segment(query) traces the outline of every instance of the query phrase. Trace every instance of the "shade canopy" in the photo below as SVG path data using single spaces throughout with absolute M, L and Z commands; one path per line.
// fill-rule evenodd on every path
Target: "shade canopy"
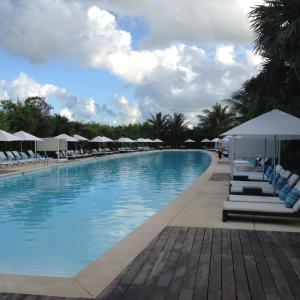
M 148 137 L 145 141 L 149 143 L 153 143 L 154 141 L 149 138 Z
M 78 142 L 78 140 L 73 137 L 70 136 L 66 134 L 61 134 L 53 138 L 60 140 L 64 140 L 68 142 Z
M 219 138 L 215 138 L 210 142 L 219 142 L 221 140 Z
M 14 135 L 7 132 L 3 130 L 0 130 L 0 141 L 20 141 L 21 139 Z
M 89 142 L 95 142 L 102 143 L 113 142 L 113 140 L 111 140 L 111 139 L 104 136 L 98 136 L 94 138 Z
M 141 143 L 147 142 L 148 141 L 144 138 L 138 138 L 136 141 L 136 142 Z
M 40 138 L 35 136 L 24 131 L 20 131 L 13 134 L 22 141 L 44 141 Z
M 88 141 L 88 139 L 84 137 L 77 134 L 74 134 L 73 137 L 74 138 L 78 141 Z
M 272 110 L 272 111 L 265 113 L 242 124 L 222 134 L 223 135 L 230 135 L 232 136 L 239 135 L 243 137 L 252 136 L 277 136 L 283 138 L 295 138 L 300 136 L 300 119 L 293 116 L 282 111 L 278 110 Z
M 183 142 L 188 143 L 195 143 L 197 141 L 191 140 L 193 139 L 188 139 Z
M 200 141 L 203 143 L 208 142 L 212 142 L 208 139 L 206 138 Z
M 153 139 L 153 142 L 158 143 L 163 143 L 163 141 L 159 139 L 155 139 L 154 141 Z
M 122 137 L 117 140 L 115 141 L 122 143 L 133 143 L 135 142 L 131 139 L 126 137 Z

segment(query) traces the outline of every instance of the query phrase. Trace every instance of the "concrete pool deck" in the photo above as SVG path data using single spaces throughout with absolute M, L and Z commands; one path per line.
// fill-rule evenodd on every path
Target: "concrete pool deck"
M 244 220 L 239 220 L 222 222 L 222 212 L 223 204 L 228 195 L 229 171 L 229 164 L 227 159 L 218 161 L 213 153 L 213 158 L 212 163 L 203 175 L 199 178 L 184 192 L 173 200 L 167 205 L 108 251 L 93 262 L 73 278 L 48 277 L 44 276 L 30 276 L 0 275 L 0 292 L 15 293 L 36 294 L 54 296 L 77 297 L 93 298 L 100 294 L 103 289 L 148 245 L 166 226 L 189 227 L 224 228 L 258 230 L 300 232 L 300 225 L 299 221 L 280 221 L 276 219 L 264 223 L 261 218 L 255 218 Z

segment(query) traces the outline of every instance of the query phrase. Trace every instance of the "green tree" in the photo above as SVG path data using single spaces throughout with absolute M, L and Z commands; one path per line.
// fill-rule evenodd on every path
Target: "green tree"
M 255 48 L 256 52 L 264 56 L 269 61 L 280 61 L 294 70 L 299 82 L 300 82 L 300 40 L 299 36 L 300 28 L 300 0 L 266 0 L 264 4 L 256 6 L 249 14 L 252 27 L 256 36 L 255 43 Z
M 151 114 L 151 118 L 150 118 L 146 121 L 150 124 L 151 124 L 153 131 L 153 135 L 157 138 L 164 139 L 166 135 L 168 124 L 168 123 L 170 120 L 170 116 L 168 115 L 163 115 L 162 112 L 159 112 L 155 114 Z
M 207 109 L 203 110 L 204 115 L 198 115 L 199 121 L 199 126 L 204 132 L 206 137 L 214 138 L 218 136 L 229 129 L 235 125 L 236 121 L 236 116 L 234 112 L 230 110 L 227 106 L 222 107 L 220 104 L 216 103 L 211 109 Z
M 185 132 L 186 132 L 190 123 L 189 121 L 186 121 L 186 116 L 182 113 L 174 113 L 173 115 L 169 116 L 167 124 L 168 132 L 168 142 L 173 145 L 175 146 L 179 146 L 183 141 Z

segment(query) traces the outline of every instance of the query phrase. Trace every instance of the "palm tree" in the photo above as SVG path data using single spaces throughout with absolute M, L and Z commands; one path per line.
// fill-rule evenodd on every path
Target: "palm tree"
M 299 82 L 300 82 L 300 40 L 299 36 L 300 24 L 300 0 L 266 0 L 264 4 L 256 6 L 249 14 L 251 24 L 255 34 L 256 34 L 255 47 L 256 52 L 263 56 L 268 60 L 273 60 L 281 61 L 286 65 L 294 69 L 296 75 Z
M 182 113 L 174 113 L 173 115 L 168 117 L 168 127 L 169 139 L 170 143 L 176 146 L 177 146 L 182 143 L 183 139 L 184 132 L 188 129 L 188 125 L 191 123 L 188 121 L 186 121 L 186 116 Z
M 219 136 L 221 134 L 229 129 L 235 125 L 236 120 L 236 116 L 234 112 L 228 109 L 228 105 L 223 107 L 220 104 L 216 103 L 211 109 L 207 109 L 203 110 L 204 115 L 200 115 L 198 116 L 199 120 L 199 127 L 204 131 L 205 135 L 209 136 L 210 138 Z
M 151 114 L 151 118 L 147 120 L 148 124 L 149 122 L 153 128 L 153 135 L 157 138 L 163 139 L 165 135 L 169 119 L 169 115 L 164 115 L 160 112 L 159 112 L 155 114 L 156 115 Z

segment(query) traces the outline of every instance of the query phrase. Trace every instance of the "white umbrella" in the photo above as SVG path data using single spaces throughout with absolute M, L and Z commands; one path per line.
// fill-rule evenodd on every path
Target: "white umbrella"
M 21 140 L 21 152 L 22 150 L 22 141 L 34 141 L 35 145 L 35 155 L 36 153 L 36 142 L 38 141 L 42 141 L 44 140 L 40 138 L 28 133 L 24 131 L 20 131 L 13 134 Z
M 20 137 L 19 139 L 18 137 L 3 130 L 0 130 L 0 141 L 20 141 Z
M 144 140 L 146 141 L 144 142 L 150 143 L 155 142 L 149 138 L 148 138 Z
M 107 143 L 112 142 L 113 142 L 113 140 L 107 137 L 103 136 L 102 137 Z
M 197 142 L 191 139 L 188 139 L 183 142 L 185 143 L 194 143 Z
M 77 134 L 74 134 L 73 137 L 74 138 L 78 141 L 88 141 L 88 139 L 84 137 Z
M 59 140 L 65 140 L 67 144 L 67 158 L 68 156 L 68 142 L 78 142 L 78 140 L 73 137 L 70 136 L 66 134 L 61 134 L 55 137 L 54 138 L 58 140 L 58 161 L 59 159 Z
M 96 137 L 91 140 L 90 141 L 90 142 L 101 143 L 106 143 L 107 141 L 108 140 L 104 137 L 98 136 Z
M 135 142 L 131 139 L 126 137 L 122 137 L 117 140 L 116 141 L 116 142 L 123 143 L 133 143 Z
M 211 142 L 209 139 L 205 138 L 206 139 L 201 140 L 202 143 Z
M 136 141 L 136 142 L 141 143 L 147 142 L 147 140 L 143 138 L 138 138 Z
M 214 138 L 214 139 L 210 141 L 212 142 L 219 142 L 221 140 L 218 138 Z
M 159 139 L 155 139 L 154 141 L 153 139 L 153 142 L 158 143 L 163 143 L 163 141 Z

